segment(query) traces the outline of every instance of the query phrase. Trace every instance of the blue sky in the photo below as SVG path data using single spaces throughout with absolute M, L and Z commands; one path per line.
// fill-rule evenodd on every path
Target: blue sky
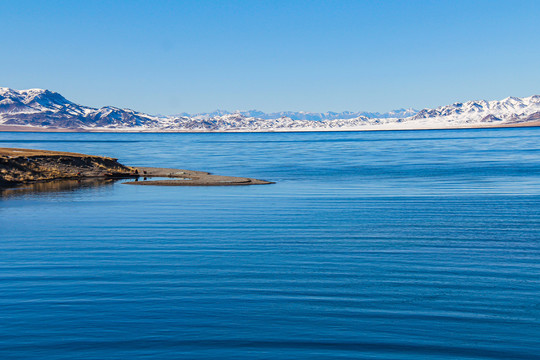
M 310 111 L 384 111 L 404 107 L 431 107 L 472 99 L 500 99 L 510 96 L 527 96 L 540 93 L 540 1 L 293 1 L 96 1 L 17 1 L 0 1 L 0 85 L 18 89 L 40 87 L 59 92 L 72 101 L 91 106 L 115 105 L 155 114 L 244 109 Z

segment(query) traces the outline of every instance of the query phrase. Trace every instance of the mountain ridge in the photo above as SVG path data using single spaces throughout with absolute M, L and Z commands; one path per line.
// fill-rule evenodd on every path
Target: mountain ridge
M 38 129 L 64 129 L 108 131 L 306 131 L 401 129 L 446 128 L 484 126 L 513 125 L 540 120 L 540 94 L 522 98 L 510 97 L 497 101 L 475 100 L 419 110 L 411 109 L 400 109 L 386 113 L 354 112 L 333 112 L 319 113 L 286 111 L 282 112 L 266 113 L 257 110 L 239 111 L 232 112 L 220 110 L 210 113 L 189 114 L 185 113 L 168 116 L 155 116 L 129 109 L 123 109 L 112 106 L 97 108 L 80 105 L 70 101 L 60 94 L 46 89 L 36 89 L 16 90 L 0 86 L 0 125 L 34 127 Z

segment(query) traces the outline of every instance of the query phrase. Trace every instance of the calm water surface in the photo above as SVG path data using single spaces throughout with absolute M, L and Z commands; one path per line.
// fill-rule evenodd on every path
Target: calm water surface
M 241 134 L 78 134 L 0 133 L 0 146 L 60 150 L 112 156 L 126 164 L 182 168 L 277 181 L 275 185 L 244 187 L 142 187 L 100 182 L 63 183 L 2 192 L 0 196 L 0 359 L 534 359 L 540 358 L 540 128 L 512 129 L 337 133 Z

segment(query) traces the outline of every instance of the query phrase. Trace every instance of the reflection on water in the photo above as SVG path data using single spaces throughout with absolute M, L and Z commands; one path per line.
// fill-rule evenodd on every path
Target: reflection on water
M 11 188 L 0 188 L 0 199 L 31 194 L 71 192 L 78 190 L 100 187 L 112 185 L 118 179 L 83 179 L 79 180 L 59 180 L 46 182 L 42 182 L 23 185 Z
M 0 188 L 0 200 L 18 196 L 31 195 L 62 193 L 66 193 L 76 191 L 101 187 L 111 186 L 117 182 L 124 183 L 166 180 L 192 180 L 188 178 L 154 177 L 141 177 L 139 178 L 124 178 L 108 179 L 98 178 L 94 179 L 66 180 L 59 180 L 44 182 L 40 182 L 16 186 L 9 188 Z

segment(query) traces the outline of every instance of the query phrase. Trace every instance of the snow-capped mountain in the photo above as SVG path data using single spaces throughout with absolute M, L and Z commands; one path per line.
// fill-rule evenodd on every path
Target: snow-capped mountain
M 26 125 L 44 127 L 67 128 L 75 128 L 118 127 L 149 126 L 155 125 L 159 118 L 130 110 L 111 107 L 105 107 L 97 109 L 76 104 L 66 99 L 58 93 L 40 89 L 16 90 L 5 88 L 0 88 L 0 124 L 9 125 Z
M 107 106 L 98 109 L 75 104 L 57 93 L 41 89 L 17 90 L 6 88 L 0 88 L 0 125 L 22 125 L 37 129 L 50 128 L 107 131 L 320 131 L 343 130 L 408 129 L 443 128 L 507 125 L 540 121 L 540 95 L 521 98 L 510 97 L 500 101 L 472 101 L 416 111 L 412 109 L 402 109 L 387 113 L 343 112 L 312 113 L 306 112 L 283 112 L 267 114 L 256 110 L 231 112 L 223 111 L 212 113 L 190 115 L 184 114 L 169 116 L 153 116 L 131 110 Z
M 455 103 L 451 105 L 443 106 L 433 109 L 425 109 L 420 111 L 415 115 L 411 117 L 412 120 L 429 119 L 443 120 L 447 122 L 481 123 L 490 122 L 518 122 L 538 120 L 540 108 L 540 95 L 536 95 L 528 97 L 522 98 L 513 97 L 509 97 L 500 101 L 487 101 L 483 100 L 477 101 L 471 101 L 464 103 Z

